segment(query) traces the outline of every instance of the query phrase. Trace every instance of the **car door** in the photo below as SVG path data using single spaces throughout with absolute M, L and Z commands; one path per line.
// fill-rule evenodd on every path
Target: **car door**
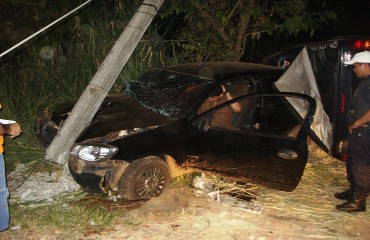
M 307 140 L 309 130 L 315 110 L 315 100 L 307 95 L 295 93 L 275 93 L 273 94 L 253 94 L 237 98 L 231 101 L 222 104 L 201 114 L 193 121 L 192 126 L 197 129 L 198 133 L 192 140 L 192 155 L 197 157 L 191 159 L 187 165 L 198 169 L 249 182 L 256 183 L 280 190 L 291 191 L 295 189 L 302 176 L 308 159 Z M 230 116 L 235 124 L 231 126 L 213 125 L 215 115 L 236 102 L 244 106 L 242 112 Z M 295 98 L 303 108 L 300 114 L 288 102 Z

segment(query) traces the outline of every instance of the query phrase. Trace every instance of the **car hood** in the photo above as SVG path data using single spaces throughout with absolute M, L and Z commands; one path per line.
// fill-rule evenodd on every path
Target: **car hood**
M 157 113 L 145 108 L 135 101 L 122 94 L 117 94 L 115 95 L 108 95 L 103 102 L 90 123 L 79 136 L 75 142 L 79 142 L 94 138 L 103 136 L 109 133 L 127 129 L 144 128 L 163 125 L 175 120 L 177 120 Z M 61 124 L 68 116 L 75 105 L 76 101 L 70 101 L 62 106 L 58 107 L 51 119 L 58 124 Z

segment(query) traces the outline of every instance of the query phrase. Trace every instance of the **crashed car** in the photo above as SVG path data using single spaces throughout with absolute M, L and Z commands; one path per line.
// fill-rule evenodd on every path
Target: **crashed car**
M 305 94 L 289 92 L 278 92 L 273 84 L 283 75 L 284 71 L 276 67 L 256 64 L 235 62 L 217 62 L 215 63 L 193 63 L 152 69 L 128 84 L 121 94 L 108 95 L 96 113 L 92 121 L 81 133 L 70 151 L 68 166 L 73 177 L 80 186 L 90 192 L 118 191 L 122 198 L 130 200 L 147 199 L 160 195 L 167 187 L 171 178 L 180 169 L 188 169 L 215 174 L 245 182 L 258 184 L 285 191 L 293 191 L 297 186 L 303 174 L 308 158 L 307 140 L 316 107 L 315 99 Z M 47 148 L 70 113 L 76 101 L 60 104 L 50 116 L 41 118 L 38 124 L 37 136 Z M 211 93 L 220 87 L 233 97 L 205 111 L 198 111 L 209 98 Z M 219 114 L 236 103 L 240 104 L 241 111 L 230 114 L 214 125 Z M 299 113 L 292 105 L 292 101 L 298 102 L 301 106 Z M 221 124 L 229 120 L 231 125 Z

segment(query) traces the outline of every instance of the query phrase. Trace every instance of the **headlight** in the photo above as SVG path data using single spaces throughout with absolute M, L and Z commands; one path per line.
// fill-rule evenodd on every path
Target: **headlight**
M 85 145 L 81 144 L 83 145 L 77 145 L 71 150 L 70 154 L 84 160 L 89 161 L 98 161 L 104 159 L 108 159 L 116 152 L 118 148 L 110 145 L 105 144 L 103 145 Z

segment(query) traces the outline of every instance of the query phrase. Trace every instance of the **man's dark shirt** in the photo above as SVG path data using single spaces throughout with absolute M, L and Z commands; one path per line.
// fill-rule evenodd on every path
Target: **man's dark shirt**
M 361 117 L 369 110 L 370 110 L 370 76 L 366 77 L 368 78 L 365 78 L 361 81 L 356 89 L 352 102 L 350 111 L 348 115 L 348 120 L 349 124 L 351 124 Z M 370 129 L 370 122 L 366 122 L 368 123 L 365 123 L 366 127 L 361 126 L 360 128 L 364 129 L 362 128 Z

